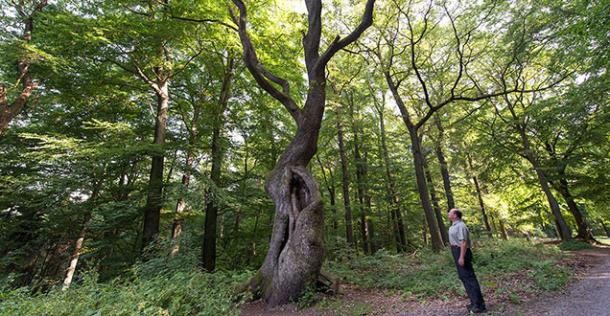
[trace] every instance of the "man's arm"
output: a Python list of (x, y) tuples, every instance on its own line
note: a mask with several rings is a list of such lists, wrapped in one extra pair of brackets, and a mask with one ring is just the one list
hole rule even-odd
[(458, 264), (461, 266), (464, 266), (464, 260), (467, 248), (467, 240), (461, 240), (460, 243), (460, 255), (458, 260)]

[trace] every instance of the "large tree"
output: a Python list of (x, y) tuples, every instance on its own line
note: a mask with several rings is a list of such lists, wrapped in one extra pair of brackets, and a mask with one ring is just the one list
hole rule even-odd
[(260, 87), (270, 94), (288, 110), (297, 126), (297, 130), (291, 142), (284, 150), (266, 181), (266, 190), (275, 203), (276, 210), (273, 230), (267, 255), (263, 264), (250, 284), (256, 291), (260, 292), (269, 306), (281, 305), (296, 299), (307, 286), (313, 285), (319, 274), (324, 257), (323, 232), (324, 222), (323, 208), (317, 183), (307, 168), (310, 161), (317, 151), (317, 142), (326, 103), (326, 66), (330, 60), (338, 51), (357, 40), (360, 36), (373, 23), (373, 9), (375, 0), (367, 0), (362, 19), (349, 35), (343, 38), (338, 36), (333, 39), (325, 50), (321, 51), (320, 46), (322, 34), (322, 0), (306, 0), (308, 23), (307, 31), (303, 38), (304, 57), (309, 85), (304, 106), (300, 108), (290, 93), (290, 85), (288, 81), (272, 73), (261, 64), (247, 30), (247, 13), (246, 6), (242, 0), (232, 0), (239, 12), (230, 11), (234, 22), (238, 25), (246, 66)]

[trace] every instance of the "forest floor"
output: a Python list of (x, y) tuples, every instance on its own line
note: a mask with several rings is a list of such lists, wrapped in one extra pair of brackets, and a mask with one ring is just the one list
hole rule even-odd
[[(536, 293), (515, 291), (509, 295), (495, 295), (484, 290), (488, 311), (485, 315), (548, 315), (595, 316), (610, 315), (610, 246), (601, 246), (590, 249), (566, 252), (563, 263), (573, 271), (574, 279), (561, 291)], [(311, 307), (300, 309), (295, 305), (288, 305), (276, 310), (266, 310), (261, 300), (242, 305), (240, 314), (245, 316), (280, 315), (284, 316), (337, 315), (399, 315), (403, 316), (430, 315), (456, 316), (469, 315), (466, 311), (467, 297), (420, 300), (404, 297), (395, 291), (388, 291), (359, 288), (349, 284), (343, 284), (338, 294), (323, 298)], [(527, 278), (526, 273), (520, 277)]]

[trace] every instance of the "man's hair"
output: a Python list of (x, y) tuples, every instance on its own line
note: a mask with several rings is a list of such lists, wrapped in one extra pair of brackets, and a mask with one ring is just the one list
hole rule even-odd
[(462, 213), (459, 209), (455, 208), (451, 209), (450, 208), (449, 212), (454, 211), (454, 212), (458, 218), (462, 219)]

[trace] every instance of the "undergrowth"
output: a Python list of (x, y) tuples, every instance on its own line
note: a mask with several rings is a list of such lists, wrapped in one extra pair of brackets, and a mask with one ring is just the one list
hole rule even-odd
[[(455, 265), (448, 249), (437, 253), (427, 250), (419, 250), (412, 254), (404, 255), (396, 255), (382, 250), (371, 256), (337, 256), (335, 260), (328, 262), (326, 268), (346, 282), (367, 288), (398, 290), (403, 296), (418, 298), (448, 298), (456, 293), (463, 294), (464, 289), (457, 276)], [(554, 246), (546, 246), (519, 240), (487, 241), (474, 248), (474, 268), (482, 285), (492, 291), (504, 291), (505, 281), (516, 275), (520, 275), (527, 279), (522, 282), (530, 283), (528, 291), (547, 291), (562, 288), (569, 281), (570, 271), (560, 264), (561, 250)]]
[(60, 288), (55, 288), (46, 293), (32, 294), (30, 288), (9, 289), (0, 289), (0, 315), (202, 315), (238, 315), (237, 306), (242, 298), (236, 297), (233, 290), (236, 283), (244, 281), (250, 273), (246, 272), (238, 273), (223, 271), (212, 273), (204, 273), (194, 268), (187, 258), (179, 257), (173, 259), (156, 259), (136, 266), (121, 277), (108, 282), (98, 282), (96, 272), (86, 272), (79, 283), (64, 291)]

